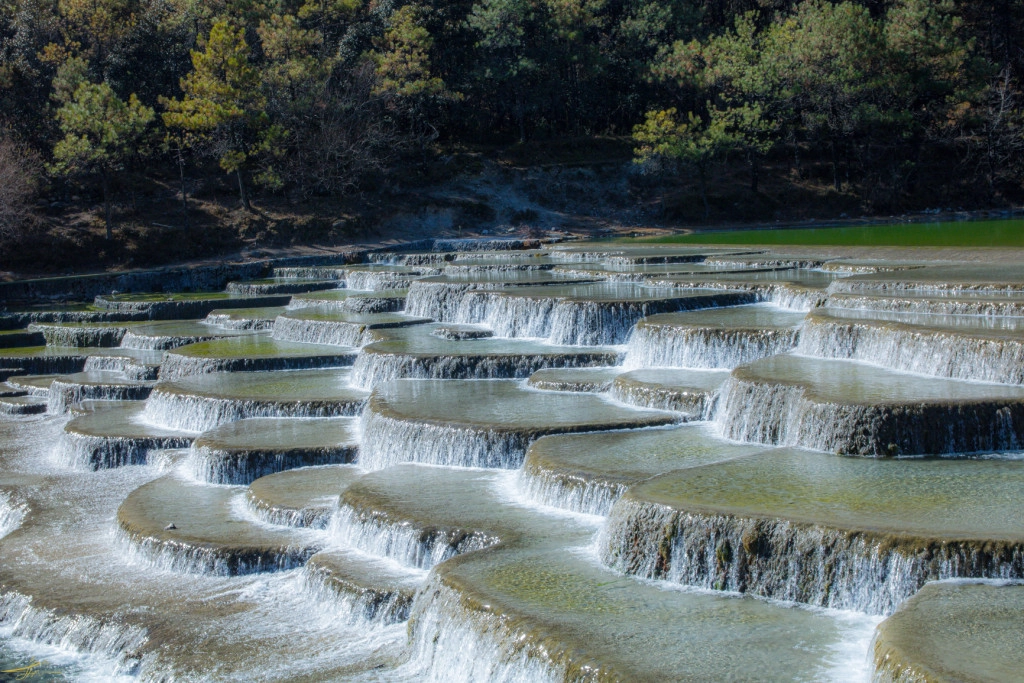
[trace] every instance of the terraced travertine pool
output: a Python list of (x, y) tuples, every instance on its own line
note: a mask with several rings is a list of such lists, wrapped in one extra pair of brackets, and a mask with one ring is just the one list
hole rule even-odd
[(515, 241), (438, 245), (437, 251), (368, 253), (363, 264), (290, 266), (218, 292), (103, 295), (68, 317), (32, 310), (0, 322), (0, 501), (0, 680), (517, 681), (1019, 681), (1024, 660), (1024, 266), (810, 255), (742, 246), (564, 243), (523, 250)]

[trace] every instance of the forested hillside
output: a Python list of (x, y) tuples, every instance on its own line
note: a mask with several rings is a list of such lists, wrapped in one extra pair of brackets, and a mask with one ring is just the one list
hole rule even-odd
[(599, 160), (607, 148), (633, 155), (635, 176), (692, 187), (697, 219), (730, 218), (713, 203), (722, 183), (741, 183), (755, 205), (768, 177), (816, 183), (864, 212), (898, 210), (923, 197), (970, 197), (976, 207), (1017, 201), (1024, 170), (1024, 0), (802, 0), (424, 0), (406, 5), (403, 0), (3, 0), (0, 33), (0, 232), (7, 246), (31, 244), (31, 234), (62, 224), (90, 225), (107, 240), (118, 237), (111, 229), (193, 229), (227, 217), (212, 210), (210, 201), (245, 215), (272, 206), (329, 214), (358, 193), (383, 193), (465, 171), (466, 154), (500, 152), (520, 165), (549, 163), (551, 149), (580, 149), (578, 161)]

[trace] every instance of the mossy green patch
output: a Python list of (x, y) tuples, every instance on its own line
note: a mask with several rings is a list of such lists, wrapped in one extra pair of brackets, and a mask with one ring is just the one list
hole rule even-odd
[(629, 241), (665, 244), (780, 245), (837, 246), (974, 247), (1024, 247), (1024, 219), (1006, 220), (895, 224), (856, 226), (703, 232)]

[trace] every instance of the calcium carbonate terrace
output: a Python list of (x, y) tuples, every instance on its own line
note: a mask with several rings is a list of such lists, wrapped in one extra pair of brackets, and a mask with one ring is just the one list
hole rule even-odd
[(54, 675), (72, 679), (432, 681), (1013, 681), (1024, 668), (1024, 360), (1024, 265), (990, 267), (922, 258), (671, 245), (449, 240), (428, 251), (377, 251), (356, 265), (314, 264), (276, 268), (269, 278), (231, 283), (221, 292), (109, 294), (92, 303), (6, 315), (0, 350), (0, 663), (52, 658)]

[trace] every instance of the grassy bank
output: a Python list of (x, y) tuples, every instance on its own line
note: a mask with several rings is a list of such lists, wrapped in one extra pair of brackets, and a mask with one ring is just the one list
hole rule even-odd
[(704, 232), (675, 235), (642, 240), (651, 243), (791, 246), (867, 246), (892, 247), (1024, 247), (1024, 219), (974, 221), (885, 224), (861, 226), (744, 230)]

